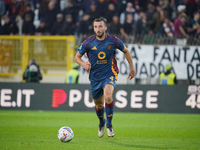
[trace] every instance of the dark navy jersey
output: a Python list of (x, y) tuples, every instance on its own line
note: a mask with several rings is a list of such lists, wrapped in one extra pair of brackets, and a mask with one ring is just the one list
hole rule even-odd
[(124, 49), (124, 45), (122, 41), (118, 38), (110, 35), (106, 35), (106, 37), (102, 42), (95, 38), (97, 37), (94, 35), (85, 40), (79, 48), (79, 52), (82, 56), (83, 55), (86, 53), (89, 60), (91, 64), (91, 68), (89, 72), (89, 77), (90, 81), (98, 81), (102, 80), (106, 78), (114, 75), (117, 80), (117, 75), (119, 71), (117, 65), (116, 56), (115, 58), (116, 49), (118, 49), (122, 51)]

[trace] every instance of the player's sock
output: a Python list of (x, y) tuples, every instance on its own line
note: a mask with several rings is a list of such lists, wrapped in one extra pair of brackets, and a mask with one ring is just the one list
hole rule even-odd
[(105, 108), (107, 120), (107, 127), (110, 126), (112, 126), (112, 122), (114, 107), (114, 102), (113, 101), (109, 104), (105, 103)]
[(98, 118), (99, 118), (100, 124), (100, 125), (104, 125), (105, 122), (104, 117), (104, 106), (101, 110), (97, 110), (95, 106), (96, 113)]

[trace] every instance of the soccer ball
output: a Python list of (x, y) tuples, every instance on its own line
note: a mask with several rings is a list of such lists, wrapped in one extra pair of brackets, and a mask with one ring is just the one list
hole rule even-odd
[(74, 135), (73, 131), (70, 127), (64, 126), (65, 127), (61, 127), (58, 131), (58, 134), (57, 135), (59, 140), (63, 142), (69, 142), (73, 139)]

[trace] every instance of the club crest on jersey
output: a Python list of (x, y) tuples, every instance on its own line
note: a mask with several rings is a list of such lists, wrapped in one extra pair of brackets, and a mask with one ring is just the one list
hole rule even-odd
[(96, 46), (95, 46), (91, 49), (93, 50), (97, 50)]
[(111, 49), (111, 45), (108, 45), (107, 48), (107, 50), (110, 50)]

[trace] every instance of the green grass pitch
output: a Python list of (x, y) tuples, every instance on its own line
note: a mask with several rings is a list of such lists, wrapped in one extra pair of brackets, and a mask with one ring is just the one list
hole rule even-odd
[[(0, 150), (167, 150), (200, 150), (200, 114), (171, 114), (149, 113), (114, 113), (113, 124), (113, 128), (115, 132), (115, 137), (109, 139), (105, 133), (104, 138), (99, 138), (97, 135), (98, 121), (95, 112), (78, 112), (56, 111), (10, 111), (0, 110)], [(63, 143), (57, 139), (57, 130), (63, 126), (68, 126), (72, 128), (75, 134), (73, 140), (68, 143)]]

